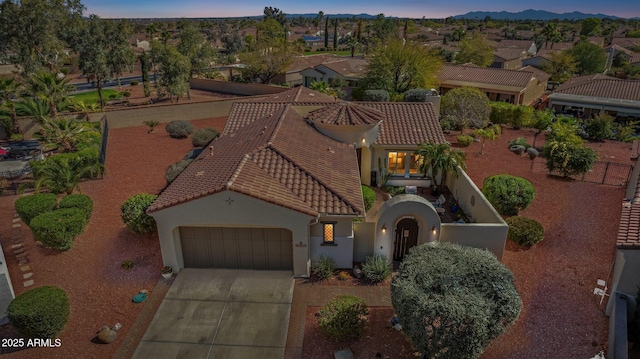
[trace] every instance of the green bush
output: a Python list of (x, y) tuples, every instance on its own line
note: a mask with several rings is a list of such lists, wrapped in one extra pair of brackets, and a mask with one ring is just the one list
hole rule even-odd
[(326, 280), (332, 276), (336, 269), (336, 265), (334, 259), (329, 257), (321, 256), (313, 263), (312, 270), (318, 277), (321, 280)]
[(70, 307), (68, 298), (66, 292), (61, 288), (53, 286), (41, 286), (27, 291), (15, 298), (9, 305), (7, 311), (8, 318), (13, 327), (17, 329), (22, 336), (30, 338), (53, 338), (57, 336), (64, 327), (69, 318), (70, 312)]
[(553, 141), (547, 141), (543, 148), (543, 155), (546, 159), (546, 167), (550, 173), (557, 173), (565, 177), (583, 174), (589, 171), (598, 158), (597, 152), (593, 149), (580, 144), (576, 144)]
[(77, 208), (83, 211), (87, 220), (89, 220), (91, 216), (93, 208), (93, 203), (92, 199), (88, 196), (83, 194), (70, 194), (72, 195), (67, 195), (61, 199), (59, 206), (61, 208)]
[(157, 195), (143, 193), (132, 196), (125, 201), (121, 207), (121, 217), (127, 228), (135, 233), (145, 234), (152, 233), (156, 228), (156, 223), (154, 218), (146, 214), (146, 209), (154, 202), (157, 197)]
[(390, 96), (388, 92), (384, 90), (366, 90), (364, 93), (363, 101), (378, 102), (389, 102), (390, 98)]
[(524, 137), (519, 137), (513, 140), (508, 143), (508, 148), (510, 148), (514, 146), (520, 146), (524, 147), (525, 150), (530, 147), (531, 147), (527, 142), (526, 138)]
[(508, 233), (508, 238), (520, 245), (531, 246), (541, 241), (544, 237), (544, 227), (538, 222), (529, 218), (518, 216), (506, 218), (506, 222), (509, 226)]
[(519, 210), (523, 210), (529, 206), (535, 197), (535, 189), (529, 181), (523, 178), (505, 174), (490, 176), (484, 180), (483, 185), (482, 192), (495, 209), (502, 215), (517, 215)]
[(57, 207), (57, 196), (53, 194), (36, 193), (28, 196), (17, 199), (15, 203), (15, 208), (22, 221), (26, 224), (29, 225), (32, 219), (43, 213), (55, 210)]
[(365, 277), (370, 281), (374, 283), (382, 282), (390, 276), (393, 270), (391, 261), (390, 261), (384, 256), (379, 254), (375, 254), (374, 256), (367, 257), (362, 265), (362, 272)]
[(135, 86), (139, 84), (139, 81), (135, 80), (131, 81), (130, 84), (131, 86)]
[(384, 185), (380, 188), (385, 192), (390, 194), (393, 196), (399, 194), (405, 193), (405, 187), (403, 186), (396, 186)]
[(168, 183), (169, 183), (173, 182), (178, 175), (183, 172), (186, 167), (192, 162), (193, 162), (193, 159), (183, 159), (169, 166), (166, 172), (165, 177)]
[(613, 136), (615, 140), (622, 142), (632, 142), (638, 138), (638, 136), (633, 136), (637, 128), (640, 121), (630, 121), (626, 124), (614, 122), (613, 127)]
[(192, 143), (194, 147), (203, 147), (209, 144), (211, 141), (219, 136), (219, 132), (215, 128), (210, 127), (204, 128), (198, 130), (194, 132), (191, 138), (192, 139)]
[(597, 116), (592, 119), (588, 119), (584, 121), (584, 130), (586, 133), (589, 140), (599, 141), (603, 141), (607, 139), (611, 139), (613, 136), (613, 118), (607, 114), (602, 116)]
[(469, 135), (458, 135), (457, 137), (457, 141), (458, 145), (463, 146), (461, 147), (466, 147), (470, 146), (473, 142), (474, 141), (474, 137)]
[(364, 330), (369, 312), (368, 308), (364, 301), (358, 297), (346, 295), (341, 295), (328, 302), (325, 306), (321, 308), (317, 315), (317, 318), (320, 329), (334, 342), (357, 339), (361, 336)]
[(86, 214), (82, 209), (76, 208), (64, 208), (41, 214), (33, 219), (30, 224), (34, 237), (38, 241), (49, 247), (64, 250), (68, 250), (72, 247), (74, 238), (84, 230), (87, 222)]
[(365, 211), (369, 211), (374, 204), (376, 199), (376, 194), (374, 190), (368, 186), (362, 185), (361, 188), (365, 206)]
[(417, 89), (412, 89), (405, 92), (404, 95), (404, 101), (407, 102), (425, 102), (429, 92), (427, 89), (421, 88), (415, 88)]
[(516, 105), (505, 102), (491, 102), (490, 105), (491, 106), (490, 121), (495, 124), (509, 124), (515, 129), (528, 126), (533, 122), (533, 108), (529, 106)]
[(175, 120), (168, 123), (166, 127), (166, 130), (172, 138), (185, 138), (194, 132), (195, 129), (193, 125), (187, 121), (183, 120)]

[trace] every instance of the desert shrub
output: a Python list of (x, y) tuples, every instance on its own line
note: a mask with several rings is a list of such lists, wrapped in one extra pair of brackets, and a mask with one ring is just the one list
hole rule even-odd
[(340, 271), (338, 274), (337, 278), (342, 281), (345, 281), (352, 277), (351, 276), (348, 272), (344, 271)]
[(467, 147), (473, 143), (474, 139), (474, 137), (469, 135), (458, 135), (457, 138), (457, 144), (463, 147)]
[(634, 140), (638, 139), (638, 136), (633, 136), (640, 121), (631, 121), (625, 124), (616, 122), (613, 123), (613, 138), (618, 141), (623, 142), (631, 142)]
[(376, 283), (381, 282), (388, 278), (391, 274), (393, 269), (392, 264), (385, 256), (379, 254), (375, 254), (374, 256), (367, 257), (362, 265), (362, 272), (365, 277), (370, 281)]
[(166, 127), (166, 130), (172, 138), (185, 138), (194, 132), (195, 129), (193, 125), (187, 121), (183, 120), (175, 120), (168, 123)]
[(125, 201), (121, 207), (121, 217), (127, 228), (136, 233), (145, 234), (153, 232), (156, 228), (156, 223), (154, 218), (146, 214), (146, 209), (154, 202), (158, 195), (147, 194), (145, 193), (141, 193), (132, 196)]
[(46, 194), (42, 193), (38, 193), (17, 199), (15, 203), (15, 208), (22, 221), (26, 224), (29, 225), (32, 219), (41, 214), (47, 212), (52, 211), (57, 208), (57, 195), (48, 193)]
[(390, 96), (388, 92), (384, 90), (366, 90), (364, 93), (363, 101), (380, 102), (387, 102), (390, 100)]
[(193, 159), (183, 159), (169, 166), (166, 172), (165, 177), (168, 183), (171, 183), (192, 161), (193, 163)]
[(509, 226), (508, 233), (508, 238), (518, 244), (523, 245), (530, 246), (539, 242), (544, 238), (544, 227), (538, 222), (529, 218), (518, 216), (506, 218), (506, 222)]
[(532, 159), (532, 160), (539, 156), (539, 152), (536, 148), (532, 147), (530, 147), (526, 149), (526, 152), (530, 159)]
[(547, 142), (560, 142), (567, 143), (573, 145), (580, 145), (584, 142), (582, 138), (577, 134), (580, 129), (574, 119), (563, 116), (559, 116), (555, 122), (551, 126), (551, 131), (547, 134), (546, 138)]
[(363, 300), (355, 296), (341, 295), (333, 299), (320, 309), (317, 315), (318, 324), (323, 333), (329, 337), (332, 341), (337, 342), (346, 340), (357, 339), (362, 335), (365, 327), (369, 311), (367, 306)]
[(40, 242), (49, 247), (62, 250), (67, 250), (71, 248), (73, 244), (73, 239), (84, 230), (87, 222), (86, 214), (82, 209), (76, 208), (65, 208), (43, 213), (32, 219), (30, 225), (35, 239)]
[(203, 147), (205, 146), (214, 139), (219, 136), (219, 132), (215, 128), (210, 127), (204, 128), (198, 130), (194, 132), (191, 138), (192, 139), (192, 143), (194, 147)]
[(403, 186), (396, 186), (384, 185), (380, 188), (385, 192), (390, 194), (393, 196), (399, 194), (405, 193), (405, 187)]
[(365, 211), (369, 211), (374, 204), (376, 199), (376, 194), (374, 190), (368, 186), (362, 185), (361, 188), (365, 206)]
[(54, 338), (64, 327), (69, 318), (70, 312), (70, 307), (68, 298), (66, 292), (61, 288), (53, 286), (41, 286), (27, 291), (15, 298), (9, 305), (7, 309), (7, 315), (12, 326), (18, 330), (22, 336), (30, 338)]
[(598, 158), (597, 152), (593, 149), (580, 144), (576, 144), (553, 141), (547, 141), (543, 148), (543, 154), (546, 159), (546, 166), (549, 172), (553, 173), (557, 173), (565, 177), (582, 174), (588, 172)]
[(531, 203), (535, 197), (535, 189), (529, 181), (520, 177), (509, 175), (495, 175), (489, 177), (484, 180), (483, 185), (482, 192), (495, 209), (502, 215), (517, 215), (519, 210), (527, 208)]
[(407, 102), (425, 102), (428, 95), (429, 90), (422, 88), (415, 88), (417, 89), (412, 89), (405, 92), (404, 95), (404, 101)]
[(131, 96), (131, 92), (127, 91), (125, 91), (121, 93), (123, 97), (127, 98)]
[(89, 220), (91, 216), (93, 208), (93, 203), (92, 199), (88, 196), (83, 194), (70, 194), (72, 195), (67, 195), (61, 199), (59, 206), (61, 208), (77, 208), (83, 211), (87, 220)]
[(526, 149), (530, 147), (531, 147), (527, 142), (526, 138), (524, 137), (519, 137), (517, 138), (512, 140), (508, 143), (508, 147), (510, 148), (517, 145), (522, 146)]
[(130, 84), (131, 86), (135, 86), (139, 84), (139, 81), (135, 80), (131, 81)]
[(131, 260), (125, 260), (121, 262), (121, 268), (125, 270), (128, 270), (133, 269), (134, 265), (134, 262)]
[(588, 119), (584, 121), (584, 130), (589, 140), (602, 141), (613, 137), (613, 118), (609, 115), (603, 115), (601, 116), (597, 116), (592, 119)]
[(317, 275), (320, 280), (325, 280), (331, 277), (336, 269), (336, 265), (334, 260), (330, 257), (321, 256), (314, 262), (312, 267), (312, 271)]

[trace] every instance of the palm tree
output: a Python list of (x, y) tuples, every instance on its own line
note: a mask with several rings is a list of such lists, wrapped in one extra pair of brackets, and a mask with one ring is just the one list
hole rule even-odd
[(87, 103), (82, 100), (78, 100), (71, 97), (70, 102), (73, 111), (81, 112), (86, 120), (86, 121), (90, 121), (90, 113), (96, 112), (100, 110), (100, 106), (95, 103)]
[(499, 125), (494, 125), (489, 127), (481, 129), (477, 129), (474, 131), (474, 135), (475, 134), (482, 138), (482, 144), (480, 154), (484, 154), (485, 142), (487, 140), (494, 141), (501, 133), (501, 129)]
[(4, 107), (8, 109), (12, 125), (13, 128), (7, 132), (17, 133), (21, 133), (21, 129), (17, 120), (16, 107), (15, 99), (20, 96), (21, 90), (21, 84), (13, 78), (0, 78), (0, 107)]
[(47, 103), (43, 100), (39, 98), (25, 98), (21, 101), (16, 103), (16, 112), (18, 116), (24, 116), (33, 117), (38, 123), (42, 123), (49, 118), (50, 114), (50, 109)]
[(72, 152), (76, 150), (76, 146), (80, 139), (79, 137), (81, 133), (88, 131), (85, 125), (75, 119), (68, 117), (62, 117), (55, 119), (46, 119), (41, 125), (41, 130), (36, 136), (45, 143), (45, 146), (49, 149), (56, 148), (60, 148), (62, 152)]
[(330, 87), (326, 82), (322, 81), (316, 82), (318, 81), (312, 81), (309, 86), (310, 89), (332, 96), (337, 97), (338, 94), (335, 88)]
[(354, 57), (356, 48), (360, 45), (360, 44), (357, 38), (355, 37), (351, 37), (347, 40), (346, 44), (350, 49), (351, 53), (351, 57)]
[[(452, 172), (457, 174), (462, 170), (466, 169), (465, 162), (466, 157), (464, 151), (452, 149), (449, 143), (436, 144), (428, 143), (422, 143), (419, 148), (415, 153), (421, 157), (420, 171), (426, 176), (430, 171), (433, 182), (434, 190), (440, 190), (445, 183), (448, 172)], [(440, 186), (436, 183), (438, 175), (440, 175)]]
[(59, 76), (58, 74), (43, 72), (31, 75), (30, 81), (31, 91), (33, 95), (42, 98), (48, 103), (53, 118), (57, 117), (57, 105), (65, 99), (68, 93), (74, 89), (72, 85), (69, 85), (69, 81), (63, 76)]
[(34, 175), (36, 179), (36, 191), (39, 191), (43, 185), (49, 189), (52, 193), (62, 193), (71, 194), (76, 187), (80, 194), (82, 192), (79, 184), (82, 179), (91, 178), (98, 176), (102, 173), (103, 167), (99, 162), (89, 162), (83, 159), (79, 156), (53, 156), (48, 159), (40, 166), (34, 167)]

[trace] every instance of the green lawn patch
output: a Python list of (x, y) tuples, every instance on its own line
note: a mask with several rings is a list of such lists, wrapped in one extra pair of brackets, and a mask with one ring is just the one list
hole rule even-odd
[[(98, 103), (99, 101), (98, 90), (93, 91), (85, 92), (74, 95), (68, 97), (83, 101), (86, 104)], [(121, 93), (115, 90), (109, 89), (102, 89), (103, 100), (108, 101), (114, 99), (119, 99), (123, 96)]]

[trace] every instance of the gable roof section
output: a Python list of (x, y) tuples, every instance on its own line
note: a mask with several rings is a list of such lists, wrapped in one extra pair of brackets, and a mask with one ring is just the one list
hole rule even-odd
[(441, 84), (452, 84), (465, 86), (465, 83), (469, 85), (475, 84), (479, 84), (510, 87), (521, 89), (525, 89), (531, 80), (534, 74), (527, 71), (510, 70), (495, 68), (486, 68), (458, 65), (445, 64), (442, 69), (439, 76)]
[(535, 67), (528, 65), (516, 70), (519, 71), (523, 71), (532, 72), (538, 81), (547, 83), (546, 82), (549, 80), (550, 76), (549, 74)]
[(316, 215), (320, 213), (333, 214), (360, 215), (365, 212), (360, 187), (360, 179), (355, 152), (352, 146), (340, 143), (321, 134), (305, 123), (301, 116), (287, 106), (282, 106), (269, 114), (247, 124), (233, 133), (221, 137), (211, 142), (212, 152), (205, 150), (166, 188), (148, 209), (149, 213), (226, 190), (230, 190), (310, 215)]
[(277, 102), (281, 103), (304, 102), (334, 102), (338, 101), (334, 97), (302, 86), (296, 87), (282, 92), (257, 99), (253, 102)]
[(507, 61), (520, 58), (526, 56), (526, 51), (522, 49), (518, 48), (512, 48), (509, 47), (505, 48), (497, 48), (494, 52), (494, 56), (501, 58)]
[(495, 46), (497, 48), (518, 48), (518, 49), (527, 51), (535, 43), (531, 40), (509, 40), (505, 39), (496, 43)]
[(330, 54), (317, 54), (319, 55), (302, 56), (298, 56), (294, 57), (291, 65), (287, 67), (287, 72), (298, 72), (304, 70), (308, 68), (312, 68), (321, 64), (325, 61), (332, 58), (336, 58), (338, 55)]
[(313, 111), (308, 114), (308, 117), (312, 122), (339, 125), (365, 125), (378, 123), (384, 119), (384, 114), (374, 109), (349, 102), (343, 102), (330, 105), (317, 110)]
[(625, 249), (640, 249), (640, 232), (639, 228), (640, 224), (640, 177), (636, 185), (636, 191), (633, 198), (623, 202), (617, 240), (617, 247)]
[(342, 58), (340, 59), (331, 59), (324, 62), (316, 67), (321, 67), (323, 66), (345, 77), (356, 78), (360, 78), (364, 75), (367, 63), (367, 60), (360, 58)]
[(562, 84), (550, 97), (554, 97), (553, 94), (561, 94), (594, 97), (607, 98), (640, 102), (640, 81), (619, 79), (602, 75), (596, 76), (590, 75), (572, 79)]

